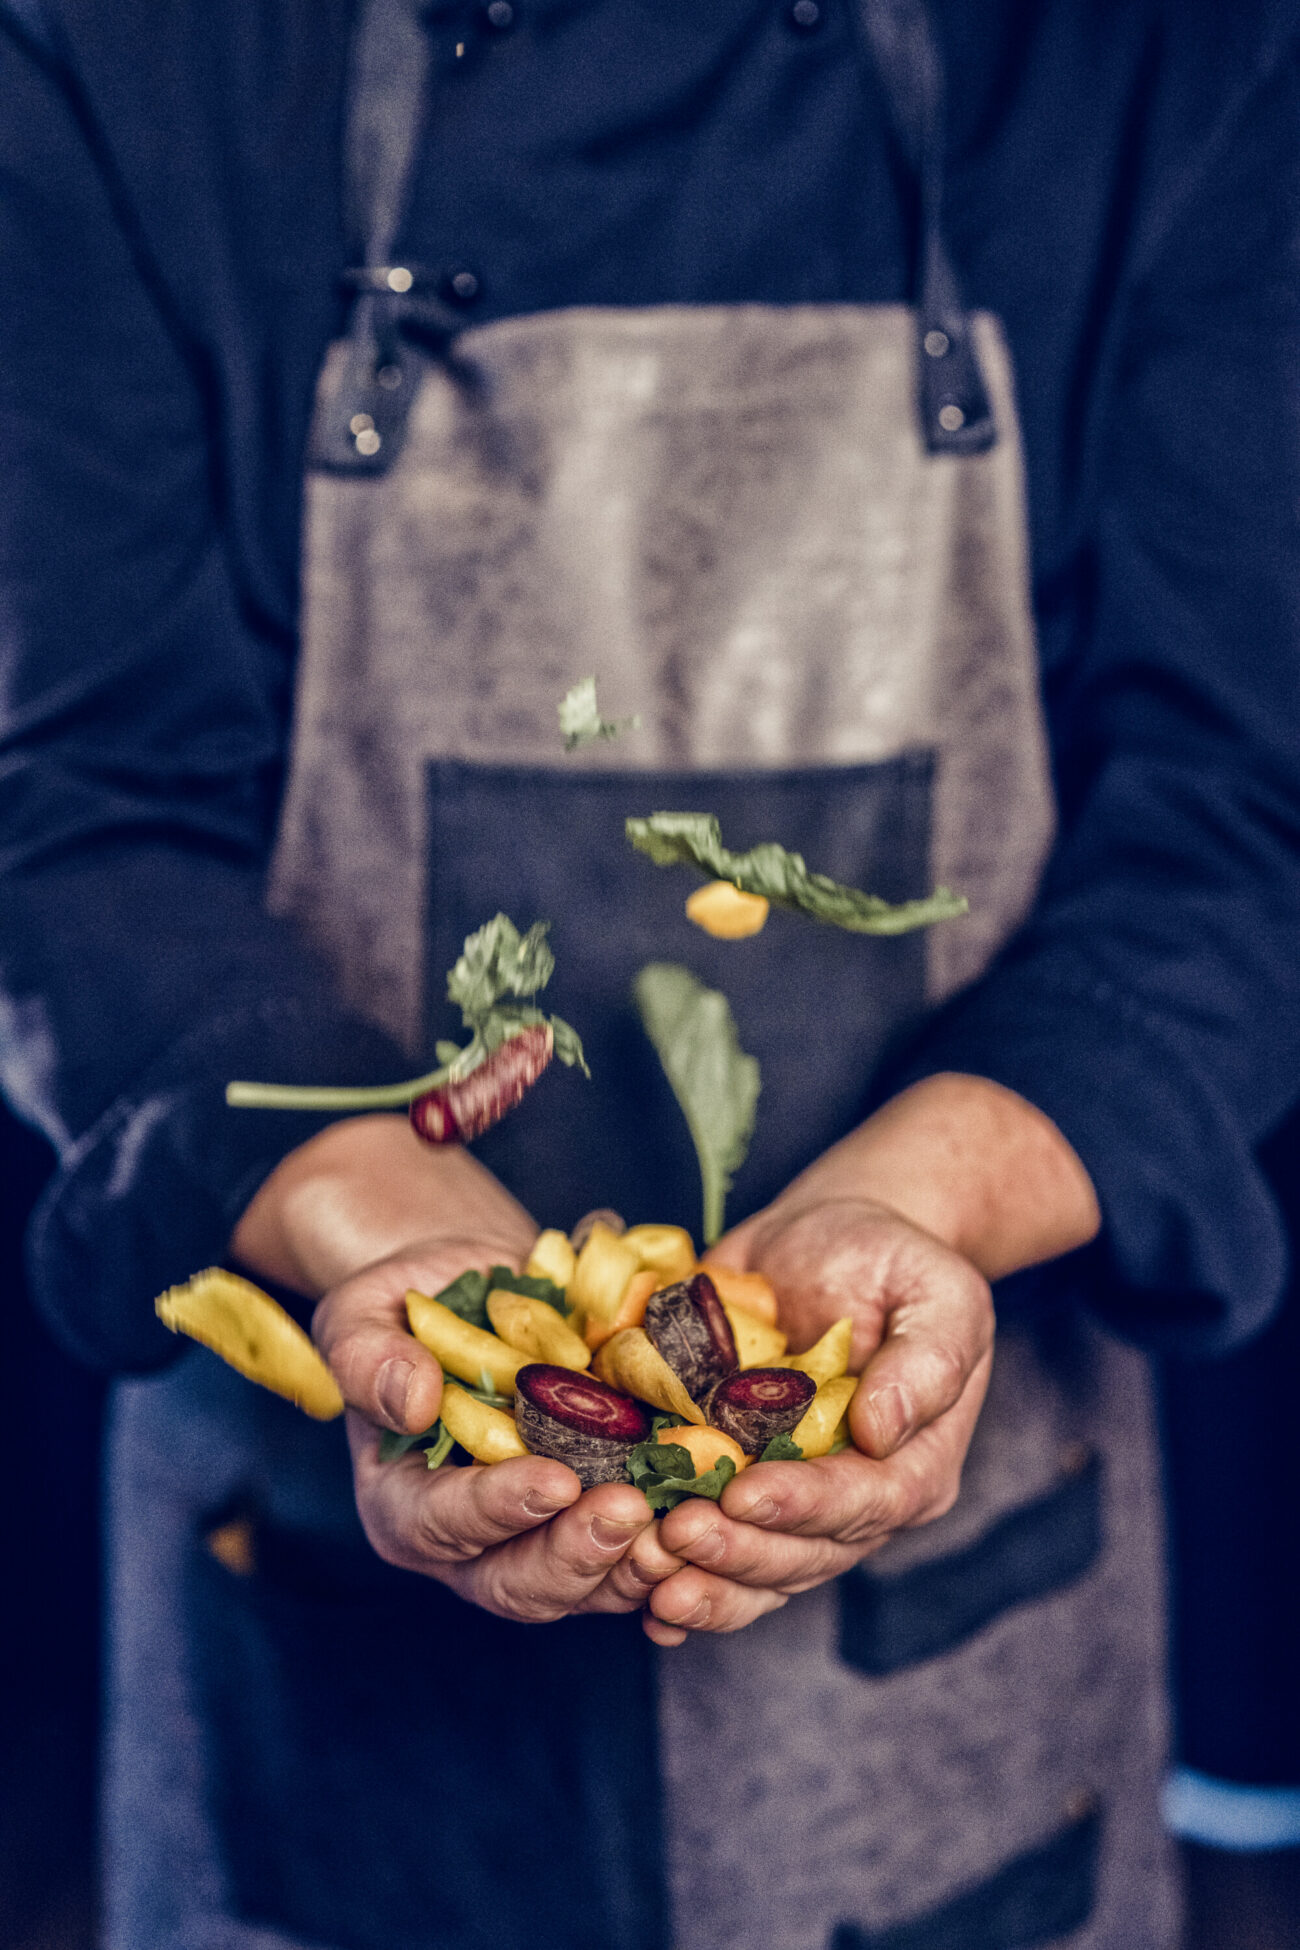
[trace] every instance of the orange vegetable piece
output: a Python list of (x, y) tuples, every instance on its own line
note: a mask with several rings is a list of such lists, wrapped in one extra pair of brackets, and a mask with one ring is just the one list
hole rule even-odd
[(696, 1475), (707, 1473), (724, 1456), (730, 1458), (738, 1472), (752, 1460), (731, 1437), (714, 1428), (687, 1425), (683, 1427), (662, 1427), (653, 1439), (660, 1444), (677, 1444), (687, 1449), (696, 1465)]
[(771, 1283), (760, 1273), (739, 1272), (703, 1261), (696, 1270), (709, 1275), (722, 1303), (739, 1307), (773, 1327), (777, 1322), (777, 1297)]
[(607, 1322), (595, 1316), (588, 1316), (584, 1324), (583, 1335), (587, 1345), (593, 1352), (597, 1351), (617, 1332), (642, 1325), (648, 1298), (667, 1282), (662, 1274), (651, 1269), (644, 1269), (631, 1276), (614, 1318)]

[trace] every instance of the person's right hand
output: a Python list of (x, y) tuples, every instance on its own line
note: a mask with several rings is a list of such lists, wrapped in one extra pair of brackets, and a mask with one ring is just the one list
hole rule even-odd
[(256, 1194), (232, 1238), (232, 1252), (252, 1273), (320, 1299), (312, 1331), (344, 1394), (359, 1514), (372, 1546), (387, 1562), (431, 1576), (500, 1616), (541, 1623), (578, 1611), (631, 1611), (643, 1608), (651, 1590), (681, 1562), (661, 1548), (645, 1498), (629, 1485), (608, 1485), (583, 1493), (573, 1471), (544, 1457), (428, 1472), (422, 1453), (381, 1465), (378, 1456), (380, 1430), (420, 1433), (437, 1419), (443, 1389), (440, 1365), (408, 1331), (404, 1296), (410, 1287), (433, 1295), (468, 1267), (522, 1266), (538, 1228), (491, 1174), (460, 1147), (424, 1147), (401, 1118), (376, 1115), (335, 1124), (287, 1157)]

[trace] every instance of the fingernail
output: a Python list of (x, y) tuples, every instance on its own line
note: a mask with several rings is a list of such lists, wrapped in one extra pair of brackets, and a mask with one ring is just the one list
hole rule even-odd
[(625, 1544), (645, 1526), (641, 1520), (613, 1520), (597, 1515), (592, 1518), (591, 1527), (592, 1538), (601, 1548), (611, 1548)]
[(548, 1518), (566, 1507), (568, 1500), (563, 1498), (557, 1499), (544, 1493), (529, 1491), (523, 1497), (521, 1507), (528, 1516), (538, 1519)]
[(720, 1531), (716, 1525), (712, 1525), (688, 1546), (691, 1560), (698, 1564), (713, 1564), (723, 1555), (725, 1547), (723, 1538)]
[(910, 1406), (906, 1395), (898, 1384), (890, 1382), (868, 1396), (868, 1404), (875, 1420), (880, 1447), (888, 1453), (897, 1447), (907, 1433), (911, 1422)]
[(769, 1495), (759, 1498), (749, 1509), (741, 1513), (741, 1520), (760, 1525), (773, 1523), (779, 1517), (779, 1506)]
[(393, 1356), (381, 1368), (377, 1381), (376, 1391), (381, 1408), (395, 1430), (405, 1432), (405, 1407), (414, 1370), (413, 1363)]
[(706, 1597), (701, 1597), (689, 1613), (674, 1617), (670, 1622), (683, 1627), (700, 1627), (707, 1624), (711, 1615), (711, 1601)]

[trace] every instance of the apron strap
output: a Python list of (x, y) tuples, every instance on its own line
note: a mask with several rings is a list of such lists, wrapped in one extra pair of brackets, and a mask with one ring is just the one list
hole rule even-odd
[(996, 443), (996, 425), (960, 285), (944, 239), (942, 217), (945, 116), (943, 65), (924, 0), (852, 0), (861, 38), (884, 88), (897, 140), (918, 184), (921, 221), (918, 287), (916, 298), (919, 351), (919, 402), (924, 443), (931, 454), (967, 454), (985, 451)]
[[(400, 328), (409, 322), (427, 340), (448, 342), (463, 325), (463, 316), (438, 293), (436, 273), (393, 260), (422, 122), (430, 53), (420, 0), (365, 0), (354, 41), (346, 128), (347, 226), (355, 264), (343, 277), (354, 297), (345, 365), (318, 410), (311, 436), (311, 464), (349, 473), (383, 473), (399, 453), (421, 368), (421, 356)], [(862, 40), (884, 87), (897, 139), (918, 184), (922, 227), (917, 311), (920, 429), (932, 455), (984, 452), (996, 442), (996, 427), (960, 285), (943, 237), (941, 223), (945, 76), (924, 0), (851, 0)]]

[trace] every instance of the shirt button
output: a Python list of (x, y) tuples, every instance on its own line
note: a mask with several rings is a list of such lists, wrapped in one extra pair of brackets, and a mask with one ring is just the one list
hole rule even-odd
[(489, 27), (499, 33), (504, 33), (517, 24), (517, 10), (511, 0), (488, 0), (488, 4), (484, 8), (484, 18)]
[(458, 267), (448, 272), (443, 281), (444, 295), (453, 302), (462, 305), (469, 305), (477, 299), (481, 292), (481, 282), (477, 274), (467, 267)]
[(787, 17), (793, 27), (802, 32), (810, 32), (816, 29), (822, 24), (823, 10), (820, 0), (792, 0)]

